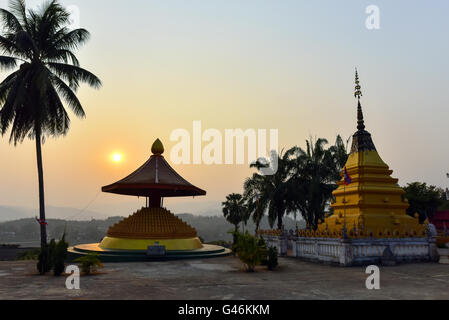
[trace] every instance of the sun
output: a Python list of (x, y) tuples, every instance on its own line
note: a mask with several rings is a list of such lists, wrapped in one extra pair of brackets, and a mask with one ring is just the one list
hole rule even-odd
[(113, 161), (117, 163), (121, 162), (123, 157), (122, 156), (120, 153), (114, 153), (112, 157)]

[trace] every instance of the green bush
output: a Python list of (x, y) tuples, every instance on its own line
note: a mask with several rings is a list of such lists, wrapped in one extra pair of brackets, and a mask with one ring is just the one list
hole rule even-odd
[(48, 245), (42, 251), (39, 249), (37, 268), (40, 274), (45, 274), (53, 269), (55, 276), (59, 276), (64, 272), (65, 264), (64, 264), (67, 254), (68, 244), (65, 240), (65, 233), (61, 240), (56, 243), (55, 239), (52, 239)]
[(81, 263), (80, 264), (81, 271), (88, 275), (92, 272), (95, 272), (97, 267), (101, 268), (104, 266), (98, 257), (98, 254), (94, 253), (90, 253), (87, 255), (76, 259), (73, 261)]
[(262, 254), (261, 265), (263, 266), (267, 266), (268, 262), (267, 251), (267, 247), (266, 243), (263, 238), (264, 237), (260, 237), (258, 241), (258, 243), (262, 250)]
[(17, 260), (38, 260), (38, 259), (40, 252), (40, 248), (35, 248), (30, 250), (22, 252), (17, 255)]
[(42, 275), (50, 271), (51, 269), (51, 261), (49, 245), (46, 245), (40, 252), (38, 258), (37, 268), (40, 274)]
[(55, 261), (56, 242), (55, 240), (56, 239), (51, 239), (51, 240), (48, 246), (48, 257), (51, 270), (53, 268)]
[(270, 247), (267, 251), (267, 268), (270, 270), (274, 270), (278, 265), (278, 255), (277, 248), (275, 247)]
[(264, 256), (265, 248), (261, 246), (257, 237), (253, 236), (246, 232), (245, 234), (235, 233), (236, 237), (235, 251), (238, 257), (245, 265), (248, 272), (253, 272), (256, 266), (260, 264)]
[(64, 272), (65, 268), (65, 262), (67, 255), (68, 244), (65, 240), (65, 233), (62, 238), (56, 245), (54, 250), (53, 265), (54, 276), (59, 276)]

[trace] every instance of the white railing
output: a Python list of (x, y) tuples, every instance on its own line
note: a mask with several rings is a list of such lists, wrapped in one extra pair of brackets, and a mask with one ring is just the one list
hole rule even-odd
[(280, 255), (287, 255), (287, 241), (293, 241), (292, 246), (292, 256), (309, 260), (335, 263), (345, 265), (373, 263), (379, 263), (383, 256), (386, 249), (390, 248), (394, 258), (397, 262), (408, 261), (430, 261), (435, 259), (435, 238), (412, 238), (390, 239), (341, 239), (297, 237), (299, 238), (289, 240), (285, 237), (271, 236), (263, 236), (268, 246), (272, 246), (277, 248)]

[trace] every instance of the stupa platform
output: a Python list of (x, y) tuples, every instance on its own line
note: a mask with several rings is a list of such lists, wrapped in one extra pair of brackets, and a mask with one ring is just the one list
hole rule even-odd
[(377, 265), (392, 265), (404, 263), (429, 262), (434, 262), (438, 260), (438, 255), (434, 237), (398, 238), (334, 238), (290, 236), (286, 235), (269, 234), (267, 232), (261, 233), (268, 246), (276, 247), (279, 255), (284, 256), (288, 255), (294, 257), (307, 261), (344, 266)]
[(68, 260), (72, 261), (77, 258), (87, 255), (90, 253), (96, 253), (102, 262), (126, 262), (149, 261), (160, 261), (184, 259), (199, 259), (220, 257), (230, 255), (231, 250), (217, 245), (203, 244), (201, 248), (190, 250), (167, 250), (165, 255), (161, 256), (151, 256), (147, 255), (147, 250), (130, 250), (108, 249), (100, 247), (100, 243), (95, 243), (91, 244), (83, 244), (68, 248)]

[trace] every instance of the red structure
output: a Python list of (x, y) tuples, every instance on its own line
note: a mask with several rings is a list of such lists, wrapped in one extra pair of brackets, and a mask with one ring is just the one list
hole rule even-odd
[(449, 231), (449, 211), (438, 211), (440, 212), (436, 212), (434, 216), (430, 219), (429, 219), (431, 223), (435, 225), (435, 226), (439, 233), (440, 232)]

